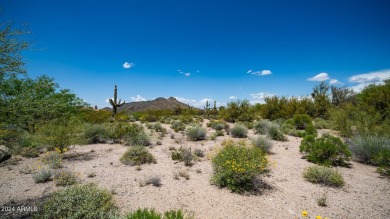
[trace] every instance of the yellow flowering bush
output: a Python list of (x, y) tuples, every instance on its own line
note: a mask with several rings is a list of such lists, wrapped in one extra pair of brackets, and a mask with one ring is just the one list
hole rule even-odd
[(227, 187), (234, 192), (240, 192), (252, 190), (254, 185), (253, 184), (255, 177), (264, 172), (268, 166), (268, 161), (264, 152), (260, 148), (254, 147), (248, 147), (244, 141), (237, 142), (231, 141), (225, 141), (222, 148), (212, 159), (214, 174), (212, 179), (213, 183), (222, 187)]

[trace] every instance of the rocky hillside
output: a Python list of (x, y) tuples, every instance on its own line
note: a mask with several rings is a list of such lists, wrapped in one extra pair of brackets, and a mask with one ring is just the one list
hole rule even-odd
[[(168, 99), (160, 97), (150, 101), (148, 101), (132, 102), (124, 104), (124, 105), (118, 108), (118, 112), (125, 111), (131, 112), (135, 112), (151, 110), (157, 110), (170, 109), (172, 110), (178, 107), (184, 108), (188, 108), (189, 106), (179, 101), (173, 97), (168, 98)], [(111, 108), (106, 107), (108, 108), (104, 108), (104, 109), (111, 110)]]

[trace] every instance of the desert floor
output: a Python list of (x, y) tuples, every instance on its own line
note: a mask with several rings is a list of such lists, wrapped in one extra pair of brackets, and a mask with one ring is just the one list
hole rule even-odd
[[(79, 173), (82, 183), (95, 182), (101, 187), (112, 191), (122, 213), (140, 208), (154, 208), (159, 211), (181, 208), (186, 211), (194, 214), (195, 218), (298, 218), (305, 209), (309, 214), (309, 218), (313, 218), (317, 215), (330, 218), (349, 218), (357, 219), (390, 218), (390, 184), (388, 178), (382, 178), (376, 171), (375, 167), (353, 162), (350, 168), (338, 168), (347, 184), (341, 189), (327, 187), (307, 182), (302, 176), (303, 169), (313, 164), (303, 159), (299, 152), (300, 138), (288, 136), (288, 142), (281, 142), (273, 141), (272, 153), (269, 157), (272, 167), (270, 173), (261, 177), (262, 181), (261, 194), (251, 195), (243, 195), (232, 193), (225, 188), (220, 188), (209, 183), (213, 172), (211, 162), (208, 155), (226, 139), (231, 137), (227, 135), (219, 137), (214, 141), (209, 140), (193, 142), (187, 141), (183, 133), (175, 133), (165, 124), (169, 132), (161, 141), (162, 145), (156, 145), (158, 133), (151, 133), (147, 131), (152, 137), (154, 145), (150, 150), (157, 160), (157, 164), (143, 165), (141, 170), (137, 170), (137, 166), (126, 166), (119, 161), (120, 157), (129, 147), (118, 144), (100, 144), (80, 146), (73, 146), (66, 154), (63, 167)], [(39, 158), (21, 158), (17, 165), (1, 165), (0, 170), (0, 206), (31, 204), (54, 191), (62, 188), (56, 187), (52, 181), (42, 184), (35, 184), (30, 174), (25, 174), (18, 172), (27, 166), (34, 167), (39, 166)], [(180, 148), (180, 146), (189, 147), (193, 150), (199, 148), (205, 151), (206, 156), (198, 161), (191, 167), (184, 166), (183, 162), (172, 161), (170, 147)], [(149, 176), (160, 176), (162, 184), (159, 188), (149, 185), (141, 187), (139, 183)], [(183, 178), (174, 179), (174, 173), (187, 168), (190, 177), (189, 181)], [(319, 207), (316, 200), (323, 194), (327, 195), (327, 207)], [(18, 216), (0, 212), (0, 218)], [(88, 179), (87, 175), (93, 172), (96, 176)], [(215, 131), (208, 128), (208, 136)], [(174, 133), (176, 139), (171, 139), (170, 133)], [(254, 135), (251, 130), (248, 140)]]

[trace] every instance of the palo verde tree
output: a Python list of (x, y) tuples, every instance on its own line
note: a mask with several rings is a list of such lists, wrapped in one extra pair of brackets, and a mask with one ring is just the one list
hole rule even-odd
[(330, 87), (329, 86), (326, 82), (322, 81), (320, 84), (315, 86), (311, 95), (314, 100), (315, 111), (316, 117), (326, 118), (328, 115), (328, 110), (330, 107), (330, 102), (329, 98), (328, 93)]
[(109, 101), (113, 108), (113, 115), (115, 116), (117, 112), (117, 108), (120, 107), (125, 104), (125, 102), (124, 100), (121, 104), (121, 100), (120, 98), (118, 102), (117, 99), (117, 85), (115, 85), (114, 90), (114, 99), (109, 99)]

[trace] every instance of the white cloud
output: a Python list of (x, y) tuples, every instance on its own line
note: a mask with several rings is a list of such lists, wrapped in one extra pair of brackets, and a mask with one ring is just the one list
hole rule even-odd
[[(204, 98), (200, 100), (196, 100), (190, 99), (179, 97), (175, 97), (177, 100), (181, 102), (189, 105), (192, 106), (203, 109), (203, 108), (208, 100), (208, 103), (209, 101), (210, 107), (212, 107), (214, 100), (212, 100), (214, 99)], [(218, 106), (221, 104), (217, 103), (217, 107)]]
[(336, 79), (330, 79), (329, 83), (332, 85), (335, 84), (341, 84), (339, 85), (344, 84)]
[(134, 102), (146, 101), (146, 99), (139, 95), (136, 95), (136, 97), (131, 97), (131, 100)]
[(383, 84), (383, 81), (390, 78), (390, 69), (384, 69), (386, 70), (382, 70), (373, 72), (351, 76), (348, 80), (348, 81), (353, 83), (357, 83), (359, 84), (351, 87), (355, 92), (359, 92), (369, 85), (372, 84)]
[(229, 96), (229, 99), (237, 99), (237, 97), (235, 96)]
[(191, 76), (191, 73), (188, 72), (188, 73), (183, 74), (187, 77)]
[(135, 66), (135, 64), (134, 63), (130, 63), (126, 62), (123, 64), (123, 68), (128, 69), (129, 69)]
[(272, 74), (271, 70), (266, 70), (256, 71), (248, 70), (247, 73), (248, 74), (256, 75), (261, 76), (269, 75)]
[(263, 92), (258, 93), (251, 94), (249, 95), (253, 98), (252, 99), (250, 102), (253, 104), (258, 103), (265, 103), (264, 99), (267, 97), (271, 97), (276, 95), (275, 94)]
[(323, 72), (321, 73), (320, 73), (317, 75), (311, 78), (306, 79), (309, 81), (324, 81), (329, 79), (329, 77), (327, 73)]
[(182, 70), (178, 70), (179, 73), (182, 74), (187, 77), (191, 76), (191, 73), (189, 72), (183, 72)]

